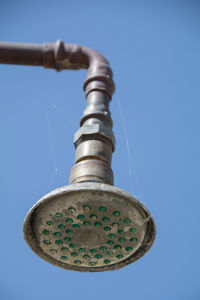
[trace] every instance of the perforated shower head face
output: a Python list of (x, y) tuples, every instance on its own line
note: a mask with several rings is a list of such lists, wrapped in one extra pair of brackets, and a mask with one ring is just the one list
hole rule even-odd
[(67, 269), (88, 272), (94, 272), (112, 270), (118, 269), (131, 263), (143, 256), (150, 248), (155, 238), (155, 224), (149, 212), (141, 203), (128, 193), (106, 184), (94, 183), (85, 183), (87, 182), (67, 186), (57, 189), (43, 197), (30, 211), (25, 219), (24, 228), (24, 235), (28, 244), (33, 251), (42, 258), (55, 265)]

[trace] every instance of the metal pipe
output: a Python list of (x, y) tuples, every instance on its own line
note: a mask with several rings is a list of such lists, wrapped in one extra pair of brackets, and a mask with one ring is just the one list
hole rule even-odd
[(46, 68), (53, 68), (58, 71), (71, 69), (76, 70), (83, 68), (88, 70), (87, 78), (84, 83), (84, 88), (87, 100), (87, 105), (80, 123), (81, 128), (76, 133), (74, 139), (74, 143), (77, 151), (75, 164), (72, 168), (70, 175), (70, 183), (86, 181), (95, 181), (104, 182), (109, 184), (113, 184), (113, 173), (110, 166), (111, 164), (112, 153), (115, 148), (115, 139), (112, 130), (113, 123), (111, 117), (109, 109), (109, 103), (113, 94), (115, 87), (112, 77), (113, 74), (108, 61), (101, 54), (94, 50), (89, 48), (74, 44), (65, 44), (60, 40), (55, 43), (47, 43), (42, 45), (34, 44), (17, 43), (7, 42), (0, 42), (0, 63), (5, 64), (30, 65), (33, 66), (42, 66)]
[(3, 64), (10, 64), (25, 65), (38, 66), (42, 66), (43, 64), (43, 55), (42, 50), (43, 46), (42, 45), (34, 44), (16, 43), (10, 42), (0, 42), (0, 63)]
[[(143, 256), (150, 248), (154, 241), (156, 232), (154, 221), (147, 209), (138, 200), (127, 193), (113, 186), (113, 173), (111, 167), (112, 152), (115, 148), (115, 139), (112, 129), (112, 121), (109, 110), (109, 105), (114, 89), (114, 83), (112, 79), (112, 72), (108, 62), (103, 56), (94, 50), (77, 45), (64, 44), (61, 40), (57, 42), (42, 45), (9, 43), (0, 43), (0, 63), (42, 66), (49, 68), (54, 68), (58, 71), (65, 69), (73, 69), (88, 68), (88, 74), (84, 85), (87, 101), (87, 105), (80, 123), (81, 127), (74, 136), (74, 144), (76, 148), (76, 158), (70, 174), (70, 185), (57, 189), (46, 195), (35, 204), (26, 217), (23, 230), (25, 239), (32, 250), (43, 259), (59, 267), (78, 271), (91, 272), (114, 270), (125, 266)], [(67, 224), (68, 229), (66, 229), (64, 224)]]
[(58, 71), (65, 70), (69, 70), (88, 69), (88, 75), (84, 85), (84, 89), (87, 95), (93, 90), (97, 90), (105, 92), (111, 97), (115, 90), (115, 86), (112, 77), (112, 71), (108, 62), (101, 54), (94, 50), (86, 47), (74, 44), (65, 44), (60, 40), (55, 43), (46, 43), (42, 45), (36, 44), (5, 42), (0, 42), (0, 63), (3, 64), (29, 65), (34, 66), (42, 66), (48, 68), (52, 68)]

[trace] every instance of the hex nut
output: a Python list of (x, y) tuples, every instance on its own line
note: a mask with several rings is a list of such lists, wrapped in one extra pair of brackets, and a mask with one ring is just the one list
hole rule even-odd
[(101, 124), (93, 124), (89, 125), (84, 125), (81, 127), (79, 129), (75, 134), (74, 137), (74, 144), (76, 148), (79, 144), (87, 139), (90, 139), (90, 135), (92, 140), (92, 136), (95, 136), (101, 138), (102, 137), (104, 141), (105, 139), (109, 140), (112, 146), (112, 150), (114, 153), (115, 147), (115, 142), (116, 144), (115, 137), (113, 131), (109, 128)]

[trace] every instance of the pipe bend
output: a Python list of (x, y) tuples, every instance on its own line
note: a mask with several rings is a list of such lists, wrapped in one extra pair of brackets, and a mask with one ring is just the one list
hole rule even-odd
[(115, 85), (113, 79), (113, 73), (110, 66), (109, 62), (107, 61), (105, 57), (95, 50), (89, 48), (83, 47), (81, 47), (83, 51), (83, 53), (85, 53), (88, 58), (89, 65), (88, 66), (88, 72), (87, 77), (84, 83), (84, 89), (87, 96), (92, 90), (96, 90), (103, 91), (107, 93), (111, 100), (113, 94), (115, 90)]
[(111, 97), (115, 90), (115, 85), (113, 79), (112, 80), (113, 74), (109, 63), (105, 57), (95, 50), (76, 44), (65, 44), (60, 40), (55, 43), (49, 43), (43, 45), (43, 65), (48, 68), (52, 68), (52, 63), (54, 64), (54, 68), (58, 71), (69, 69), (75, 70), (80, 69), (88, 69), (87, 77), (84, 83), (84, 89), (87, 96), (91, 91), (98, 90), (107, 93)]
[(76, 70), (84, 68), (84, 69), (88, 69), (87, 77), (84, 83), (84, 89), (87, 96), (92, 91), (100, 91), (106, 93), (111, 98), (115, 90), (115, 86), (112, 78), (113, 76), (109, 63), (100, 53), (92, 49), (82, 46), (74, 44), (64, 44), (60, 39), (55, 43), (47, 43), (42, 45), (34, 44), (17, 43), (7, 42), (0, 42), (0, 63), (7, 64), (27, 65), (38, 66), (43, 66), (47, 68), (53, 68), (58, 71), (70, 69)]

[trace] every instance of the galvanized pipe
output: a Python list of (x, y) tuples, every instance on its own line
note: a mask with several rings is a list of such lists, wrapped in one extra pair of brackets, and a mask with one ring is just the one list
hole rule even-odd
[(47, 43), (42, 45), (34, 44), (17, 43), (7, 42), (0, 42), (0, 63), (3, 64), (29, 65), (34, 66), (42, 66), (46, 68), (53, 68), (59, 71), (64, 70), (68, 70), (88, 69), (87, 77), (84, 83), (84, 89), (87, 100), (87, 105), (80, 123), (81, 127), (75, 135), (74, 142), (77, 151), (75, 164), (72, 168), (70, 176), (70, 183), (74, 183), (86, 181), (93, 181), (104, 182), (109, 184), (113, 184), (113, 174), (110, 166), (111, 164), (112, 153), (115, 148), (115, 139), (112, 130), (113, 125), (109, 109), (109, 103), (115, 90), (115, 86), (112, 77), (112, 71), (108, 62), (100, 53), (92, 49), (78, 45), (72, 44), (64, 44), (61, 40), (54, 43)]
[[(112, 72), (108, 62), (102, 55), (95, 51), (78, 45), (70, 45), (59, 41), (55, 43), (41, 45), (10, 43), (0, 43), (0, 63), (42, 66), (49, 68), (54, 68), (59, 71), (63, 69), (73, 69), (88, 68), (88, 74), (84, 85), (87, 101), (87, 105), (80, 123), (81, 127), (74, 136), (74, 142), (76, 149), (76, 159), (70, 174), (70, 181), (71, 185), (60, 188), (47, 194), (35, 204), (26, 217), (23, 230), (25, 239), (32, 250), (43, 259), (55, 265), (63, 268), (77, 271), (92, 272), (115, 270), (125, 266), (135, 261), (144, 255), (150, 248), (154, 241), (156, 232), (154, 221), (147, 209), (138, 200), (122, 190), (111, 186), (113, 182), (113, 173), (111, 167), (112, 152), (115, 148), (115, 139), (112, 129), (112, 121), (109, 110), (109, 105), (114, 89), (114, 83), (112, 79)], [(109, 226), (100, 226), (109, 221)], [(69, 229), (65, 232), (65, 221)], [(75, 245), (79, 251), (73, 253)], [(74, 244), (66, 244), (72, 240)], [(65, 236), (64, 232), (70, 236)], [(105, 249), (110, 249), (106, 253)], [(107, 231), (111, 231), (108, 235)]]
[(91, 91), (87, 96), (87, 105), (80, 123), (82, 127), (75, 133), (74, 142), (76, 149), (76, 162), (71, 171), (70, 176), (70, 183), (76, 183), (86, 181), (94, 181), (107, 183), (112, 185), (114, 181), (111, 167), (112, 153), (115, 148), (115, 139), (112, 130), (112, 121), (109, 110), (109, 97), (106, 93), (98, 91)]
[(19, 43), (7, 42), (0, 42), (0, 63), (3, 64), (29, 65), (34, 66), (43, 66), (47, 68), (52, 68), (58, 71), (65, 70), (69, 70), (88, 69), (88, 75), (84, 85), (84, 89), (87, 95), (92, 90), (98, 90), (106, 92), (111, 97), (115, 89), (114, 83), (112, 79), (112, 71), (108, 62), (101, 54), (94, 50), (86, 47), (74, 44), (65, 44), (60, 40), (55, 43), (46, 43), (42, 45), (38, 44)]
[(43, 47), (42, 45), (36, 44), (15, 43), (13, 42), (0, 42), (0, 63), (3, 64), (10, 64), (25, 65), (38, 66), (42, 66), (43, 64), (43, 50), (42, 52)]

